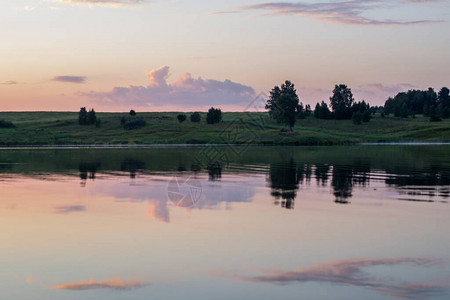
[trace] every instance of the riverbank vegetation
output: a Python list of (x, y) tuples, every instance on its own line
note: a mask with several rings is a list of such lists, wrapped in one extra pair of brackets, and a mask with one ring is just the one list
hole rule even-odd
[(77, 145), (100, 144), (205, 144), (209, 143), (224, 144), (270, 144), (325, 145), (347, 144), (365, 142), (450, 142), (450, 119), (444, 119), (440, 122), (430, 122), (429, 117), (417, 114), (414, 118), (402, 118), (391, 115), (382, 117), (380, 113), (375, 113), (370, 122), (356, 125), (351, 120), (319, 119), (309, 116), (302, 119), (297, 119), (293, 132), (284, 132), (284, 125), (269, 117), (266, 112), (240, 113), (222, 112), (222, 122), (210, 125), (206, 123), (206, 113), (200, 113), (202, 122), (186, 122), (180, 123), (177, 118), (178, 112), (169, 112), (137, 113), (139, 119), (145, 121), (145, 125), (138, 129), (128, 130), (124, 129), (121, 120), (124, 116), (129, 117), (128, 113), (105, 113), (97, 112), (97, 118), (101, 120), (101, 126), (79, 126), (77, 112), (0, 112), (0, 120), (12, 123), (16, 127), (0, 128), (0, 145)]

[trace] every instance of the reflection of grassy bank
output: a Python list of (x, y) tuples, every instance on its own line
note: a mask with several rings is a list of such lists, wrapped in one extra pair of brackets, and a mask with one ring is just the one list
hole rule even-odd
[(280, 132), (281, 126), (269, 119), (266, 113), (224, 113), (222, 123), (208, 126), (202, 113), (202, 123), (193, 123), (186, 121), (180, 124), (176, 119), (177, 113), (138, 113), (138, 117), (146, 119), (146, 126), (136, 130), (124, 130), (120, 123), (121, 117), (128, 114), (120, 113), (96, 113), (103, 123), (99, 129), (94, 126), (78, 126), (77, 112), (0, 112), (0, 118), (14, 123), (17, 128), (0, 128), (0, 145), (54, 145), (73, 144), (77, 145), (88, 144), (171, 144), (242, 143), (275, 144), (323, 145), (345, 144), (363, 142), (435, 141), (441, 141), (450, 142), (450, 119), (442, 122), (430, 123), (427, 118), (405, 119), (375, 117), (371, 122), (361, 125), (355, 125), (350, 121), (320, 120), (312, 118), (298, 120), (293, 133), (286, 133)]

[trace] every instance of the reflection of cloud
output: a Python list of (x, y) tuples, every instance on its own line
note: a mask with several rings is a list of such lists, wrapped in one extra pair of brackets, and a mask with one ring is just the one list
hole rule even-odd
[(75, 205), (73, 206), (63, 206), (55, 207), (55, 212), (61, 214), (66, 214), (74, 212), (82, 212), (86, 210), (85, 206), (79, 205)]
[(63, 284), (52, 287), (52, 289), (59, 290), (74, 290), (78, 291), (96, 289), (107, 289), (124, 290), (144, 287), (150, 285), (150, 283), (139, 280), (129, 280), (129, 281), (121, 279), (111, 279), (113, 280), (98, 281), (90, 280), (90, 281), (67, 283), (69, 284)]
[[(133, 184), (132, 188), (124, 188), (122, 184), (118, 184), (115, 182), (98, 182), (94, 193), (115, 197), (116, 201), (139, 202), (145, 202), (149, 204), (147, 211), (147, 216), (157, 221), (166, 222), (170, 222), (170, 201), (168, 197), (168, 183), (167, 178), (162, 181), (155, 181), (151, 184), (147, 183), (148, 178), (137, 179), (133, 179)], [(255, 190), (254, 186), (241, 183), (211, 182), (205, 180), (197, 179), (200, 183), (202, 187), (202, 194), (200, 199), (189, 210), (213, 209), (218, 208), (221, 203), (225, 203), (227, 209), (233, 203), (251, 202), (255, 194)]]
[(246, 105), (255, 97), (255, 91), (251, 87), (238, 83), (227, 80), (222, 81), (210, 79), (195, 78), (189, 73), (187, 73), (176, 81), (172, 83), (167, 83), (170, 69), (167, 65), (163, 67), (147, 72), (148, 82), (147, 86), (114, 87), (112, 91), (106, 92), (98, 92), (94, 91), (80, 94), (91, 98), (96, 102), (108, 104), (120, 104), (148, 106), (181, 105), (193, 107), (217, 105)]
[(37, 281), (36, 280), (34, 277), (35, 276), (30, 275), (26, 277), (26, 282), (27, 284), (31, 284)]
[(162, 222), (169, 223), (170, 219), (169, 209), (168, 209), (167, 205), (167, 201), (152, 201), (149, 205), (147, 211), (147, 216), (151, 217), (154, 220)]
[(68, 83), (75, 83), (80, 84), (85, 83), (86, 77), (80, 76), (57, 76), (52, 79), (52, 81), (54, 81)]
[(435, 296), (443, 293), (448, 284), (436, 283), (429, 282), (425, 283), (404, 283), (384, 282), (372, 276), (364, 271), (363, 268), (377, 266), (392, 266), (400, 264), (406, 264), (423, 267), (430, 267), (440, 263), (440, 260), (431, 258), (397, 258), (395, 259), (366, 259), (344, 260), (318, 265), (314, 267), (297, 271), (284, 271), (275, 273), (272, 275), (249, 277), (239, 277), (240, 280), (255, 282), (270, 282), (282, 284), (287, 284), (293, 282), (325, 282), (350, 285), (368, 288), (381, 292), (387, 295), (409, 299), (423, 299), (430, 296)]
[[(388, 1), (378, 0), (355, 0), (351, 1), (339, 2), (341, 1), (315, 3), (299, 2), (265, 3), (256, 4), (243, 7), (241, 10), (264, 10), (269, 11), (275, 14), (287, 15), (310, 16), (320, 20), (342, 24), (355, 25), (407, 25), (418, 24), (435, 23), (441, 21), (423, 20), (402, 21), (394, 20), (377, 20), (370, 18), (364, 17), (363, 14), (377, 9), (382, 7)], [(389, 2), (398, 4), (402, 2), (406, 4), (425, 4), (432, 1), (418, 1), (398, 0)]]
[(85, 5), (91, 6), (96, 5), (105, 5), (114, 6), (135, 5), (144, 2), (143, 0), (52, 0), (55, 2), (66, 3), (70, 4)]

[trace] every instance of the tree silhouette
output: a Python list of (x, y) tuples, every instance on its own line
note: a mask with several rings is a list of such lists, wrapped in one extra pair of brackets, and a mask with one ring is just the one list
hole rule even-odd
[(279, 123), (288, 125), (292, 132), (297, 118), (299, 106), (299, 99), (295, 89), (294, 84), (287, 80), (281, 87), (275, 86), (270, 93), (270, 97), (266, 104), (265, 108), (269, 110), (269, 115)]
[(345, 84), (335, 85), (332, 97), (330, 97), (330, 103), (336, 119), (350, 119), (352, 115), (352, 111), (351, 108), (354, 101), (353, 95), (350, 88), (348, 88)]

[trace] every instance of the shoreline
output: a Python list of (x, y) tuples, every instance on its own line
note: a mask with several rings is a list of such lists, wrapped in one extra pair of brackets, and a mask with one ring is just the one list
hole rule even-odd
[(289, 147), (334, 147), (357, 146), (417, 146), (415, 147), (424, 146), (450, 146), (450, 142), (387, 142), (373, 143), (361, 142), (363, 143), (326, 145), (303, 145), (281, 144), (133, 144), (129, 145), (115, 144), (91, 145), (14, 145), (8, 146), (0, 145), (0, 150), (22, 150), (45, 149), (101, 149), (138, 149), (171, 148), (191, 148), (214, 147)]

